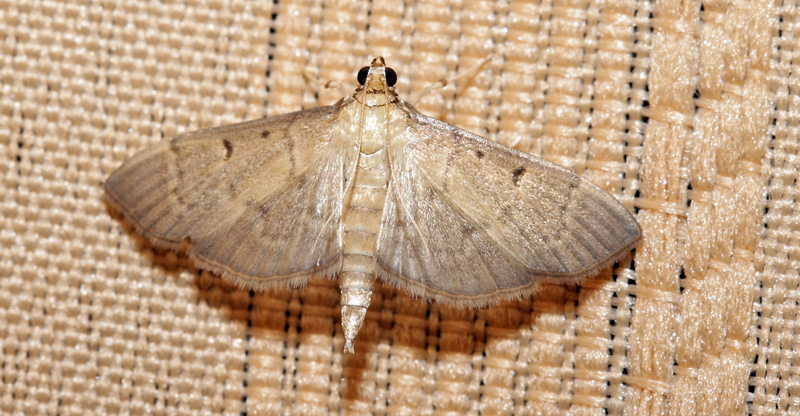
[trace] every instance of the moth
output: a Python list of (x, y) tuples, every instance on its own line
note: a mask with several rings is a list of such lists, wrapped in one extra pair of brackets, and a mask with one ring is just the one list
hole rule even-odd
[(376, 278), (420, 298), (465, 307), (480, 307), (532, 294), (542, 282), (575, 283), (596, 274), (628, 253), (640, 240), (640, 228), (632, 214), (612, 196), (571, 170), (504, 146), (422, 114), (395, 94), (396, 74), (380, 56), (359, 71), (356, 91), (332, 105), (185, 134), (143, 150), (128, 160), (109, 177), (105, 185), (107, 201), (156, 246), (176, 250), (188, 239), (187, 253), (199, 267), (220, 275), (239, 286), (256, 290), (285, 286), (300, 287), (314, 276), (340, 279), (344, 350), (350, 353), (367, 311)]

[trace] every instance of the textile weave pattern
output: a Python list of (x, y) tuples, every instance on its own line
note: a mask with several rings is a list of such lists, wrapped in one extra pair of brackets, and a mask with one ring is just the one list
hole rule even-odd
[[(798, 181), (800, 115), (795, 2), (564, 1), (418, 2), (393, 0), (376, 2), (143, 1), (84, 0), (46, 1), (0, 0), (0, 413), (13, 415), (196, 414), (263, 415), (306, 414), (538, 414), (612, 415), (799, 414), (800, 404), (796, 355), (800, 264)], [(103, 182), (124, 160), (145, 147), (189, 131), (331, 104), (342, 97), (338, 89), (323, 87), (329, 79), (353, 89), (356, 71), (379, 54), (398, 72), (397, 92), (407, 100), (436, 81), (463, 73), (489, 55), (493, 59), (471, 75), (425, 96), (416, 107), (423, 113), (575, 170), (620, 199), (640, 220), (645, 240), (628, 258), (577, 287), (548, 285), (530, 298), (485, 309), (451, 309), (378, 284), (353, 356), (343, 355), (337, 282), (317, 278), (304, 288), (257, 293), (239, 289), (194, 266), (184, 253), (155, 249), (103, 201)]]

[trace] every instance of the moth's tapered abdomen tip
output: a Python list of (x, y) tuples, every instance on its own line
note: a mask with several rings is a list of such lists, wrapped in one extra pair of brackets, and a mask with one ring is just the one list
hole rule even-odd
[(342, 308), (342, 325), (345, 341), (344, 352), (349, 353), (355, 352), (353, 348), (355, 339), (361, 328), (366, 314), (366, 308), (364, 307), (351, 305), (344, 305)]

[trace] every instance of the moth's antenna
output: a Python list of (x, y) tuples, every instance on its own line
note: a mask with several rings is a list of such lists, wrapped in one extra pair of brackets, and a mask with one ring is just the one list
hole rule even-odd
[(410, 103), (415, 106), (419, 101), (422, 98), (430, 92), (436, 89), (442, 88), (453, 82), (465, 77), (471, 76), (481, 68), (485, 64), (494, 57), (490, 55), (481, 60), (476, 65), (464, 72), (454, 77), (440, 80), (428, 86), (419, 93)]

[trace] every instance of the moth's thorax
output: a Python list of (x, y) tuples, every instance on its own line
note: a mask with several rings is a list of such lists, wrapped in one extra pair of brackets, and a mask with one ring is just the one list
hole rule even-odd
[(379, 107), (364, 107), (364, 114), (362, 127), (360, 133), (361, 149), (361, 153), (368, 155), (376, 152), (385, 148), (387, 141), (387, 127), (386, 120), (387, 116), (386, 105)]

